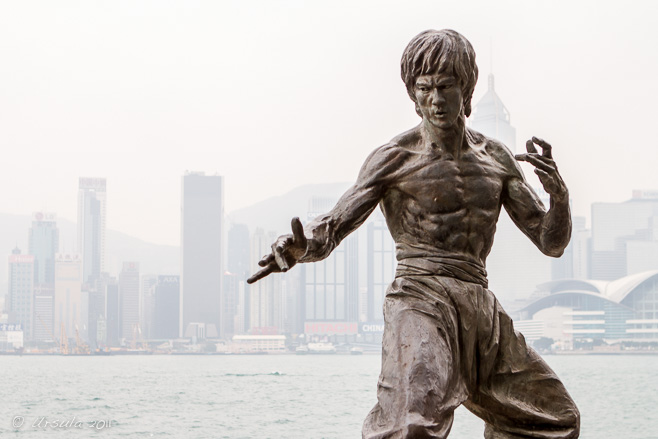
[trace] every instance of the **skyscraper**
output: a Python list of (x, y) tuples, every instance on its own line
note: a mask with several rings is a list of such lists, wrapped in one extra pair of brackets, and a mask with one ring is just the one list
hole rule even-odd
[(34, 307), (33, 330), (33, 339), (40, 341), (53, 341), (54, 329), (53, 323), (54, 311), (54, 282), (51, 284), (35, 284), (34, 289)]
[(186, 173), (182, 178), (181, 221), (181, 258), (180, 335), (186, 337), (217, 337), (221, 326), (221, 301), (223, 265), (222, 232), (224, 218), (223, 197), (224, 184), (221, 176), (207, 176), (202, 173)]
[(178, 337), (179, 333), (179, 325), (180, 283), (179, 276), (158, 276), (158, 280), (155, 289), (154, 305), (153, 324), (153, 332), (151, 337), (155, 339), (174, 339)]
[(135, 262), (124, 262), (122, 270), (119, 276), (119, 291), (120, 317), (121, 337), (131, 341), (140, 322), (140, 302), (139, 298), (140, 286), (139, 263)]
[(59, 232), (56, 222), (54, 213), (48, 213), (38, 212), (33, 214), (32, 226), (29, 230), (29, 254), (34, 255), (34, 282), (37, 284), (48, 284), (52, 286), (54, 283), (55, 261), (55, 255), (59, 250)]
[(9, 258), (9, 308), (11, 312), (10, 323), (14, 323), (22, 325), (25, 340), (26, 339), (31, 339), (33, 334), (34, 290), (34, 256), (21, 254), (20, 249), (15, 248)]
[(144, 338), (147, 339), (152, 338), (153, 319), (155, 303), (155, 289), (158, 282), (158, 275), (147, 274), (149, 275), (141, 275), (140, 307), (140, 327)]
[(61, 332), (62, 324), (68, 337), (74, 337), (76, 326), (81, 328), (88, 323), (83, 318), (83, 314), (87, 313), (83, 311), (82, 288), (82, 258), (76, 254), (61, 254), (57, 253), (55, 257), (55, 283), (54, 316), (54, 332), (58, 337)]
[(78, 253), (82, 254), (83, 262), (83, 282), (91, 284), (100, 277), (100, 273), (104, 271), (105, 261), (106, 215), (106, 178), (79, 178), (77, 238)]
[(119, 290), (119, 286), (116, 278), (109, 278), (105, 284), (106, 312), (106, 339), (105, 341), (108, 346), (118, 346), (121, 334), (120, 309)]
[(488, 90), (475, 107), (474, 113), (470, 120), (470, 127), (479, 132), (502, 142), (514, 153), (516, 148), (516, 130), (511, 124), (510, 114), (500, 98), (495, 91), (494, 86), (494, 75), (489, 73), (488, 80)]

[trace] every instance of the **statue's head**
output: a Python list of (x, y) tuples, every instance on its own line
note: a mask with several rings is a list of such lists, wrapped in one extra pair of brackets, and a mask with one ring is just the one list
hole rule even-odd
[[(414, 91), (415, 82), (418, 76), (446, 72), (451, 74), (460, 81), (464, 103), (464, 114), (467, 118), (471, 113), (471, 99), (478, 76), (478, 70), (475, 60), (475, 52), (469, 41), (456, 31), (445, 29), (443, 30), (427, 30), (415, 36), (405, 49), (401, 61), (401, 75), (411, 99), (417, 103)], [(422, 117), (417, 107), (417, 112)]]

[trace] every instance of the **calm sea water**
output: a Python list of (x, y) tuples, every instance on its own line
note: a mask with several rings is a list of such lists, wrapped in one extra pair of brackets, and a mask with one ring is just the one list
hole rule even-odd
[[(376, 386), (380, 362), (379, 356), (121, 356), (99, 357), (0, 357), (2, 396), (0, 400), (0, 435), (4, 437), (34, 438), (87, 437), (124, 438), (359, 438), (362, 421), (376, 400)], [(547, 360), (562, 379), (578, 404), (582, 414), (582, 439), (658, 439), (658, 356), (547, 356)], [(464, 409), (459, 408), (450, 439), (482, 438), (483, 423)]]

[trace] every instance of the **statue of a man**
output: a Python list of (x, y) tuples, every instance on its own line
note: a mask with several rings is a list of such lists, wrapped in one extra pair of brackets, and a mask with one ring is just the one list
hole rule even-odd
[[(292, 219), (292, 234), (280, 236), (259, 264), (263, 268), (248, 280), (250, 284), (273, 272), (284, 272), (297, 263), (322, 260), (379, 205), (395, 242), (398, 265), (395, 279), (387, 291), (384, 306), (385, 329), (383, 337), (382, 368), (378, 384), (378, 402), (366, 418), (362, 432), (363, 438), (447, 438), (452, 425), (454, 411), (461, 403), (486, 422), (484, 438), (577, 438), (579, 434), (579, 411), (555, 373), (513, 328), (512, 322), (488, 287), (484, 262), (491, 249), (501, 207), (505, 208), (515, 223), (545, 255), (559, 258), (570, 240), (571, 226), (568, 191), (553, 160), (551, 144), (534, 137), (526, 143), (527, 153), (514, 156), (504, 145), (465, 126), (465, 118), (471, 114), (471, 100), (478, 74), (474, 51), (467, 39), (453, 30), (428, 30), (415, 37), (405, 49), (401, 62), (401, 76), (423, 122), (372, 152), (360, 171), (356, 184), (343, 195), (333, 209), (303, 227), (298, 218)], [(548, 212), (527, 182), (516, 160), (530, 162), (551, 200)]]

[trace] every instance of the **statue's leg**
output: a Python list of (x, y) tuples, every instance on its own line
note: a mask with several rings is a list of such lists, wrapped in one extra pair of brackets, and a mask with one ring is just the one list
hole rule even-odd
[(480, 354), (477, 388), (472, 391), (469, 400), (463, 404), (486, 422), (485, 438), (492, 439), (529, 438), (538, 439), (574, 439), (579, 437), (580, 416), (576, 405), (557, 376), (536, 352), (526, 345), (525, 338), (514, 330), (512, 321), (489, 290), (483, 289), (479, 299), (478, 314), (478, 350)]
[[(465, 388), (455, 367), (455, 360), (459, 354), (455, 331), (449, 326), (455, 321), (454, 310), (448, 304), (424, 300), (404, 294), (390, 294), (395, 292), (419, 287), (413, 281), (398, 279), (390, 288), (384, 305), (385, 325), (382, 346), (382, 368), (378, 386), (378, 402), (365, 420), (362, 433), (363, 438), (446, 438), (452, 425), (454, 409), (466, 398)], [(437, 303), (442, 309), (437, 313)]]

